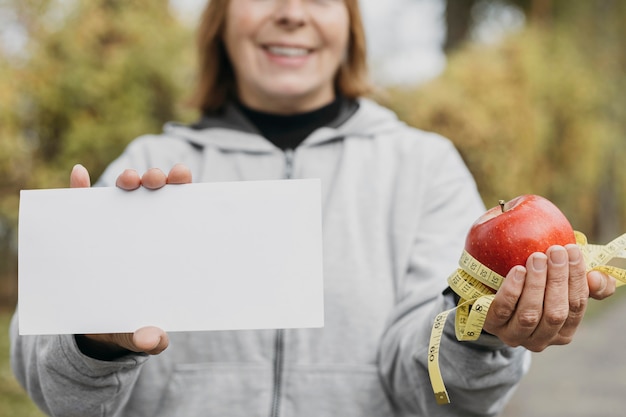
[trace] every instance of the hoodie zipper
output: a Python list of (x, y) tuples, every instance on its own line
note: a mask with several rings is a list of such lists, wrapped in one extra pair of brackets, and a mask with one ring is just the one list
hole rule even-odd
[(291, 179), (293, 175), (293, 168), (294, 150), (290, 149), (286, 149), (284, 152), (285, 156), (285, 165), (284, 178), (287, 179)]
[(279, 417), (279, 412), (280, 400), (282, 384), (282, 379), (284, 356), (284, 329), (277, 329), (275, 336), (274, 368), (273, 383), (273, 396), (270, 417)]
[[(281, 396), (284, 358), (284, 329), (278, 329), (275, 334), (275, 338), (273, 376), (273, 393), (271, 411), (270, 417), (279, 417), (280, 397)], [(284, 179), (290, 179), (293, 177), (293, 166), (294, 152), (291, 148), (284, 151), (285, 157), (285, 162)]]

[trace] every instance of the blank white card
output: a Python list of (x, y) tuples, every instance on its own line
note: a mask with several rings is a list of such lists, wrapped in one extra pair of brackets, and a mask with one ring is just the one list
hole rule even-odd
[(320, 180), (281, 180), (168, 185), (156, 191), (141, 189), (129, 192), (114, 188), (22, 190), (20, 200), (19, 227), (19, 334), (66, 334), (130, 332), (147, 325), (158, 326), (167, 331), (189, 331), (323, 327), (323, 294)]

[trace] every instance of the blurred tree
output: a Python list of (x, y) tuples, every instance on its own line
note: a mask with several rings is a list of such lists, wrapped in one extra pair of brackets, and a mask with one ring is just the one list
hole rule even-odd
[(576, 228), (585, 232), (594, 240), (603, 242), (626, 230), (626, 172), (623, 168), (626, 157), (626, 63), (624, 43), (626, 39), (626, 3), (618, 1), (581, 2), (537, 0), (517, 3), (532, 17), (523, 32), (512, 35), (497, 45), (484, 45), (468, 42), (449, 53), (449, 65), (443, 77), (414, 91), (393, 93), (389, 103), (411, 124), (442, 133), (455, 141), (475, 176), (486, 204), (493, 207), (500, 198), (509, 198), (522, 193), (542, 194), (556, 202), (566, 213)]
[(16, 238), (14, 232), (17, 219), (18, 191), (21, 184), (26, 183), (31, 166), (32, 159), (28, 145), (21, 137), (15, 111), (18, 101), (18, 92), (15, 86), (14, 71), (4, 60), (0, 60), (0, 178), (3, 178), (0, 182), (0, 282), (6, 285), (0, 285), (0, 306), (2, 305), (2, 301), (13, 297), (16, 290), (16, 284), (14, 279), (17, 269), (15, 260), (16, 244)]
[[(128, 141), (138, 134), (159, 130), (163, 122), (180, 116), (181, 80), (187, 79), (191, 68), (189, 57), (180, 54), (193, 46), (188, 34), (168, 13), (167, 1), (140, 0), (129, 2), (118, 0), (78, 1), (76, 9), (71, 11), (65, 19), (62, 28), (46, 33), (45, 38), (36, 43), (24, 84), (24, 96), (27, 101), (27, 111), (22, 114), (23, 127), (33, 133), (33, 139), (37, 145), (37, 157), (42, 161), (37, 166), (46, 166), (45, 178), (36, 178), (37, 185), (47, 187), (47, 180), (65, 185), (68, 165), (79, 160), (97, 176)], [(51, 175), (50, 168), (59, 168)]]
[(446, 38), (444, 42), (444, 50), (448, 52), (453, 50), (469, 37), (470, 30), (474, 23), (474, 19), (472, 15), (472, 11), (477, 1), (478, 0), (446, 0), (445, 16), (446, 28)]
[(3, 260), (0, 272), (4, 290), (0, 292), (14, 301), (15, 261), (15, 237), (19, 189), (67, 187), (71, 166), (80, 162), (97, 178), (108, 163), (118, 155), (129, 141), (140, 134), (160, 131), (163, 123), (172, 119), (185, 120), (193, 116), (182, 104), (193, 74), (193, 41), (191, 31), (171, 16), (167, 0), (89, 0), (68, 2), (60, 0), (4, 0), (2, 8), (11, 10), (27, 34), (26, 50), (18, 56), (2, 56), (0, 68), (0, 172), (4, 177), (0, 187), (0, 249)]
[[(534, 24), (546, 24), (550, 22), (556, 4), (551, 0), (444, 0), (446, 3), (445, 13), (446, 31), (446, 39), (444, 43), (444, 51), (449, 52), (454, 50), (465, 42), (471, 40), (473, 32), (477, 26), (488, 20), (490, 15), (489, 11), (494, 8), (513, 7), (523, 12), (527, 20)], [(571, 6), (572, 1), (566, 1), (556, 0), (560, 9), (566, 9)]]

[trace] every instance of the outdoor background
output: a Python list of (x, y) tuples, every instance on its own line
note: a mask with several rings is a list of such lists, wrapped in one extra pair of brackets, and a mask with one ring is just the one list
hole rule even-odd
[[(375, 97), (412, 126), (439, 132), (454, 141), (476, 179), (487, 207), (524, 193), (541, 194), (559, 205), (576, 229), (585, 232), (592, 242), (604, 243), (626, 231), (626, 24), (626, 2), (621, 0), (362, 0), (374, 78), (380, 88)], [(202, 1), (125, 0), (0, 0), (0, 416), (40, 416), (12, 376), (8, 363), (8, 322), (17, 298), (17, 232), (19, 189), (66, 187), (74, 163), (86, 165), (94, 180), (131, 139), (141, 134), (159, 132), (164, 121), (193, 121), (198, 115), (184, 104), (194, 80), (194, 22), (201, 8)], [(535, 357), (535, 365), (505, 412), (505, 416), (623, 416), (626, 362), (618, 353), (626, 340), (626, 298), (620, 291), (613, 299), (593, 304), (577, 339), (568, 347), (553, 347)]]

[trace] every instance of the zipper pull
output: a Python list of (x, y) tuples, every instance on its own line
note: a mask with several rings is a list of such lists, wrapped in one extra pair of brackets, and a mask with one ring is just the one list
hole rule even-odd
[(293, 168), (294, 150), (290, 149), (286, 149), (285, 152), (285, 168), (284, 177), (287, 179), (291, 179), (293, 175)]

